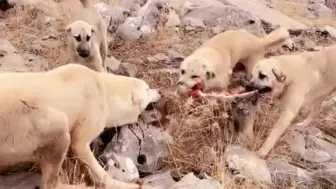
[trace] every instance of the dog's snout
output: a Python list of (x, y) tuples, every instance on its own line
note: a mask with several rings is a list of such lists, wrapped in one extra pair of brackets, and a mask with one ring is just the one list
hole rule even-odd
[(182, 81), (178, 81), (177, 84), (178, 85), (183, 85), (184, 83)]
[(90, 54), (90, 52), (91, 51), (87, 50), (81, 48), (77, 48), (77, 52), (79, 55), (80, 56), (83, 58), (87, 58)]

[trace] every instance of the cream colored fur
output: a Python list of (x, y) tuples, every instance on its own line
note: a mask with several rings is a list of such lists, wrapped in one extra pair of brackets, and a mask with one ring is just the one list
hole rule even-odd
[(106, 71), (105, 61), (108, 51), (107, 38), (106, 40), (107, 31), (107, 27), (103, 20), (101, 16), (95, 8), (90, 5), (89, 0), (79, 0), (82, 2), (84, 9), (77, 14), (72, 18), (73, 22), (68, 25), (66, 29), (68, 38), (68, 48), (67, 46), (69, 57), (71, 62), (79, 63), (84, 65), (94, 70), (99, 72)]
[(113, 127), (136, 122), (140, 113), (144, 110), (149, 103), (158, 101), (161, 97), (157, 90), (151, 89), (145, 81), (139, 79), (105, 73), (96, 72), (84, 66), (76, 64), (68, 64), (47, 72), (31, 73), (0, 73), (0, 102), (2, 106), (0, 113), (0, 166), (9, 166), (23, 161), (40, 163), (42, 171), (42, 177), (43, 189), (51, 189), (57, 186), (59, 170), (64, 159), (69, 145), (80, 160), (86, 163), (91, 171), (95, 176), (96, 181), (105, 183), (108, 189), (140, 189), (139, 184), (125, 183), (114, 180), (108, 176), (106, 172), (98, 163), (91, 151), (89, 145), (103, 130), (106, 126)]
[[(274, 31), (262, 38), (260, 38), (244, 30), (233, 30), (221, 33), (213, 37), (204, 43), (201, 47), (197, 49), (181, 63), (180, 67), (181, 73), (179, 80), (179, 91), (183, 93), (187, 92), (191, 88), (198, 82), (203, 81), (204, 83), (204, 92), (211, 90), (218, 90), (220, 91), (225, 90), (229, 83), (229, 79), (232, 73), (232, 68), (239, 62), (243, 63), (249, 74), (251, 70), (256, 61), (261, 59), (264, 57), (265, 51), (272, 47), (278, 46), (284, 43), (289, 38), (289, 34), (287, 30), (283, 28), (281, 28)], [(198, 77), (191, 78), (196, 75)]]
[[(280, 28), (261, 38), (260, 38), (244, 30), (235, 30), (224, 32), (213, 37), (204, 43), (201, 47), (197, 49), (181, 63), (180, 67), (181, 73), (178, 83), (178, 92), (181, 94), (185, 94), (193, 88), (196, 83), (202, 83), (202, 92), (215, 91), (224, 91), (228, 86), (233, 67), (240, 61), (245, 67), (248, 73), (250, 74), (253, 66), (257, 61), (263, 58), (266, 50), (283, 44), (289, 37), (288, 29)], [(253, 138), (253, 127), (256, 110), (251, 110), (251, 112), (242, 133), (244, 138)]]
[(257, 153), (262, 157), (266, 156), (273, 147), (277, 141), (283, 134), (291, 123), (291, 122), (298, 114), (302, 107), (307, 106), (310, 110), (308, 117), (303, 121), (298, 124), (298, 126), (303, 127), (308, 126), (316, 115), (319, 113), (319, 108), (322, 101), (331, 93), (336, 90), (336, 59), (335, 55), (336, 51), (336, 44), (320, 51), (314, 52), (305, 52), (279, 56), (275, 56), (271, 58), (262, 60), (257, 63), (253, 69), (252, 76), (251, 85), (258, 89), (268, 88), (271, 89), (274, 96), (280, 99), (280, 116), (268, 137)]

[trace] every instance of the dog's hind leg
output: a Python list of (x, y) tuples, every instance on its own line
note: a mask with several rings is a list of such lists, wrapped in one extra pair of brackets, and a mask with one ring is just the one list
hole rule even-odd
[(45, 140), (50, 140), (46, 144), (38, 149), (35, 153), (39, 157), (40, 161), (41, 168), (42, 174), (42, 189), (52, 189), (56, 188), (59, 182), (59, 173), (63, 162), (66, 156), (66, 154), (70, 144), (70, 136), (68, 122), (67, 118), (64, 114), (52, 109), (47, 109), (48, 112), (46, 116), (47, 121), (39, 121), (42, 122), (46, 122), (50, 125), (41, 125), (41, 127), (49, 128), (50, 129), (43, 131), (46, 132)]
[(314, 118), (318, 115), (320, 106), (323, 100), (323, 98), (321, 98), (319, 99), (314, 102), (309, 106), (307, 107), (311, 110), (308, 111), (310, 111), (307, 117), (302, 121), (296, 124), (296, 125), (295, 129), (299, 129), (297, 130), (303, 129), (308, 126), (310, 125)]

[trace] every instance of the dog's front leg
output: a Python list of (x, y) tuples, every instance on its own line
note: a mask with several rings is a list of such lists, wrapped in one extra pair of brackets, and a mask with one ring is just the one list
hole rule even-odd
[(106, 187), (104, 188), (109, 189), (140, 189), (140, 185), (133, 183), (126, 183), (115, 180), (111, 178), (108, 174), (100, 165), (95, 158), (89, 147), (89, 143), (87, 143), (77, 142), (74, 146), (73, 144), (73, 149), (80, 160), (87, 164), (90, 170), (98, 179), (98, 181), (104, 183)]
[(288, 96), (296, 93), (289, 93), (289, 95), (285, 96), (281, 104), (284, 106), (281, 111), (280, 113), (280, 117), (277, 121), (274, 127), (266, 140), (258, 151), (257, 153), (259, 157), (263, 157), (267, 156), (269, 152), (274, 146), (278, 139), (283, 135), (286, 130), (298, 113), (303, 103), (303, 99), (302, 95), (290, 96), (292, 97)]

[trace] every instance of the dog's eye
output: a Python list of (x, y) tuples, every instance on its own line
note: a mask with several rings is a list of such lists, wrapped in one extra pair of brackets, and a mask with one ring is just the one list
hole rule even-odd
[(78, 36), (74, 36), (74, 37), (77, 41), (81, 41), (81, 36), (79, 34)]
[(87, 36), (86, 39), (86, 41), (89, 41), (91, 37), (92, 36)]
[(259, 79), (261, 79), (261, 80), (266, 78), (266, 75), (265, 75), (260, 72), (259, 73)]
[(185, 70), (181, 70), (181, 74), (184, 75), (185, 74)]
[(194, 79), (198, 78), (200, 77), (196, 75), (192, 75), (191, 78)]

